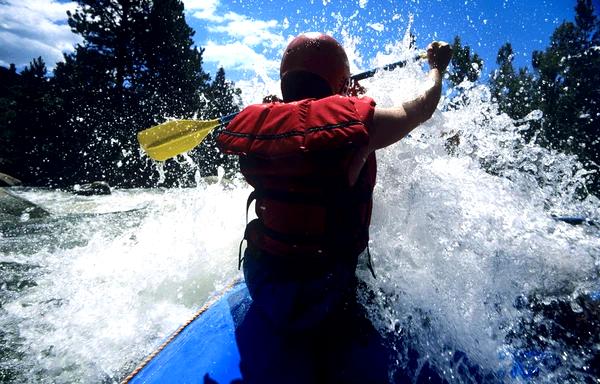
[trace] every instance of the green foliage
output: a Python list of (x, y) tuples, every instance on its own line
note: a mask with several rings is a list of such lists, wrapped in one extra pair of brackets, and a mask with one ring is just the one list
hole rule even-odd
[(535, 91), (535, 82), (532, 74), (525, 68), (521, 68), (516, 72), (513, 66), (514, 52), (510, 43), (507, 43), (500, 48), (498, 53), (497, 60), (498, 69), (494, 71), (490, 80), (490, 86), (491, 92), (501, 111), (505, 112), (514, 119), (521, 119), (537, 107), (537, 94)]
[[(540, 123), (534, 124), (534, 132), (538, 141), (543, 145), (577, 155), (592, 169), (597, 169), (600, 162), (600, 141), (598, 137), (600, 125), (600, 47), (600, 23), (594, 12), (592, 0), (577, 0), (575, 22), (563, 22), (552, 34), (550, 44), (544, 51), (535, 51), (532, 56), (533, 74), (523, 67), (516, 72), (512, 65), (513, 51), (509, 42), (500, 48), (497, 61), (498, 67), (490, 82), (492, 93), (498, 103), (500, 110), (517, 120), (522, 118), (533, 110), (538, 109), (543, 112), (544, 118)], [(595, 192), (600, 186), (600, 175), (596, 174), (589, 182)]]
[(56, 81), (60, 83), (67, 116), (67, 130), (74, 132), (80, 149), (72, 151), (74, 170), (73, 181), (107, 180), (116, 185), (143, 185), (148, 183), (153, 170), (151, 166), (145, 165), (138, 155), (135, 133), (169, 117), (188, 118), (197, 113), (199, 106), (199, 94), (207, 85), (208, 75), (202, 71), (201, 51), (193, 48), (193, 30), (186, 24), (181, 0), (82, 0), (77, 11), (69, 16), (69, 24), (74, 32), (81, 34), (85, 40), (55, 73)]
[(56, 102), (52, 96), (50, 90), (51, 85), (47, 76), (47, 70), (44, 62), (40, 56), (21, 72), (20, 91), (16, 98), (16, 114), (15, 125), (19, 139), (16, 142), (18, 164), (25, 167), (25, 178), (32, 178), (39, 174), (46, 174), (48, 170), (48, 160), (47, 153), (53, 153), (49, 146), (53, 132), (49, 119), (52, 115)]
[[(29, 184), (50, 184), (64, 186), (102, 179), (116, 186), (147, 186), (156, 184), (158, 177), (154, 164), (141, 156), (135, 136), (137, 132), (171, 118), (190, 118), (231, 113), (239, 110), (239, 90), (225, 80), (225, 73), (221, 68), (212, 84), (208, 74), (202, 70), (202, 50), (195, 47), (192, 39), (194, 32), (185, 21), (183, 3), (179, 0), (79, 0), (77, 11), (68, 14), (71, 30), (83, 37), (83, 42), (57, 66), (52, 77), (47, 76), (45, 65), (40, 57), (18, 75), (14, 67), (0, 69), (0, 166), (4, 171), (14, 174)], [(173, 161), (166, 163), (167, 185), (189, 185), (196, 176), (192, 167)], [(235, 167), (222, 159), (208, 166), (215, 158), (207, 153), (191, 153), (203, 176), (216, 173), (217, 165)]]
[(600, 147), (597, 138), (600, 119), (600, 42), (600, 24), (593, 12), (591, 0), (578, 0), (576, 8), (576, 23), (565, 22), (556, 29), (551, 38), (550, 46), (543, 52), (533, 52), (533, 65), (539, 78), (538, 82), (541, 94), (540, 107), (545, 114), (545, 125), (542, 138), (546, 143), (579, 155), (585, 160), (600, 163), (599, 151)]
[[(237, 88), (230, 82), (226, 80), (224, 68), (220, 67), (213, 81), (206, 90), (203, 98), (201, 119), (213, 119), (234, 113), (239, 112), (241, 107), (241, 90)], [(217, 132), (213, 131), (195, 151), (200, 158), (209, 160), (201, 163), (201, 173), (206, 174), (216, 174), (219, 167), (223, 167), (227, 174), (231, 174), (239, 171), (239, 164), (237, 156), (231, 156), (222, 154), (218, 149), (216, 145), (216, 140)]]
[(20, 91), (20, 75), (17, 74), (15, 66), (11, 64), (10, 68), (0, 67), (0, 170), (11, 171), (15, 162), (14, 160), (17, 153), (14, 144), (17, 131), (15, 126), (15, 122), (17, 114), (16, 109), (16, 96)]
[(154, 124), (165, 117), (191, 118), (201, 109), (200, 96), (209, 85), (209, 75), (201, 70), (203, 49), (194, 49), (192, 37), (195, 32), (186, 24), (183, 12), (183, 3), (178, 0), (154, 0), (147, 18), (142, 19), (136, 29), (139, 36), (140, 61), (136, 68), (136, 75), (133, 84), (145, 101), (145, 114), (155, 116), (155, 120), (146, 122), (142, 125)]
[(462, 46), (460, 37), (456, 36), (452, 45), (453, 55), (451, 62), (452, 66), (448, 73), (450, 82), (455, 86), (466, 80), (473, 82), (477, 81), (481, 73), (483, 66), (483, 61), (476, 52), (471, 55), (471, 48), (468, 46)]
[(204, 95), (203, 110), (204, 108), (202, 118), (212, 119), (238, 112), (239, 112), (241, 104), (241, 91), (239, 88), (235, 88), (233, 84), (226, 80), (224, 68), (220, 67), (218, 70), (214, 80), (207, 89)]
[(32, 61), (19, 75), (14, 66), (7, 70), (3, 67), (0, 72), (3, 82), (0, 100), (0, 128), (2, 145), (0, 166), (8, 173), (18, 174), (21, 179), (29, 180), (48, 171), (48, 158), (47, 153), (53, 153), (48, 146), (50, 138), (53, 134), (51, 118), (57, 100), (51, 96), (51, 86), (48, 79), (46, 66), (40, 56)]

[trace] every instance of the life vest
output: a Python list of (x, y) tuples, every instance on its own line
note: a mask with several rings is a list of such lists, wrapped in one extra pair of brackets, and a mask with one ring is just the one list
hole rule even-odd
[(272, 103), (248, 106), (217, 136), (218, 147), (225, 153), (239, 155), (241, 172), (254, 190), (248, 200), (248, 208), (252, 200), (256, 200), (255, 209), (258, 218), (247, 225), (244, 238), (255, 247), (271, 254), (291, 256), (359, 254), (367, 245), (369, 237), (368, 232), (372, 208), (372, 196), (376, 175), (376, 162), (374, 153), (370, 155), (355, 184), (350, 187), (348, 179), (348, 166), (357, 148), (369, 144), (368, 128), (372, 120), (375, 103), (371, 98), (345, 97), (337, 95), (322, 99), (310, 99), (288, 103)]

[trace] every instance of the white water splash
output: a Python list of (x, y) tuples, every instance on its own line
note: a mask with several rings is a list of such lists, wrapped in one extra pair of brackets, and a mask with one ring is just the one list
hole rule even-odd
[[(371, 231), (371, 251), (379, 276), (375, 281), (363, 273), (372, 288), (381, 295), (371, 308), (381, 330), (401, 338), (409, 334), (416, 339), (414, 348), (443, 370), (443, 376), (452, 382), (463, 382), (452, 362), (454, 351), (463, 351), (471, 362), (499, 375), (502, 380), (517, 379), (498, 372), (510, 370), (512, 361), (499, 359), (511, 346), (507, 345), (507, 337), (527, 314), (515, 309), (514, 302), (518, 297), (532, 295), (573, 295), (599, 290), (600, 240), (598, 229), (572, 226), (552, 219), (552, 213), (599, 215), (598, 198), (589, 195), (581, 201), (577, 196), (583, 189), (586, 172), (574, 157), (544, 149), (526, 140), (522, 135), (525, 120), (540, 119), (539, 114), (533, 111), (530, 118), (516, 123), (497, 111), (485, 86), (472, 85), (463, 90), (458, 103), (446, 100), (432, 118), (405, 140), (379, 152), (378, 185), (375, 191), (375, 206)], [(390, 73), (383, 73), (366, 83), (369, 93), (383, 106), (392, 106), (414, 97), (425, 74), (413, 62), (406, 68)], [(541, 375), (539, 382), (553, 381)]]
[[(597, 219), (600, 215), (599, 201), (582, 187), (586, 172), (573, 157), (542, 148), (523, 138), (530, 120), (544, 118), (535, 112), (519, 123), (498, 112), (485, 86), (464, 83), (457, 100), (443, 100), (433, 118), (400, 143), (378, 152), (378, 174), (370, 244), (378, 279), (360, 273), (377, 296), (367, 304), (380, 331), (398, 340), (410, 334), (412, 345), (424, 359), (430, 359), (450, 382), (468, 381), (458, 376), (450, 351), (461, 350), (473, 362), (492, 372), (510, 369), (515, 348), (506, 338), (529, 313), (513, 305), (519, 297), (572, 295), (599, 290), (600, 241), (597, 229), (587, 226), (572, 226), (552, 219), (551, 214), (581, 214)], [(36, 283), (22, 290), (0, 310), (0, 325), (15, 346), (16, 355), (5, 358), (2, 368), (20, 372), (15, 379), (30, 382), (93, 382), (117, 380), (201, 305), (209, 293), (237, 274), (237, 249), (242, 232), (248, 186), (238, 181), (228, 184), (223, 180), (216, 184), (199, 183), (198, 188), (146, 191), (118, 191), (107, 197), (77, 198), (62, 192), (26, 191), (20, 194), (52, 211), (54, 218), (47, 222), (27, 221), (23, 237), (3, 232), (0, 262), (17, 263), (32, 269), (24, 274)], [(382, 107), (396, 105), (417, 95), (426, 77), (420, 63), (410, 61), (406, 68), (380, 73), (363, 84)], [(370, 64), (376, 66), (414, 57), (417, 51), (408, 49), (408, 39), (387, 45)], [(244, 90), (244, 102), (259, 102), (264, 94), (278, 92), (278, 81), (256, 76)], [(364, 63), (353, 47), (360, 41), (347, 34), (344, 40), (356, 69)], [(552, 382), (557, 376), (541, 375), (535, 381)], [(521, 381), (519, 377), (502, 376), (504, 381)], [(566, 366), (573, 373), (579, 366)]]
[[(248, 190), (237, 184), (204, 184), (195, 189), (180, 189), (148, 191), (116, 191), (114, 196), (80, 198), (48, 192), (33, 191), (22, 194), (37, 202), (55, 200), (53, 212), (56, 216), (67, 215), (53, 224), (70, 228), (58, 236), (58, 243), (49, 243), (31, 254), (20, 254), (16, 248), (12, 254), (2, 254), (0, 261), (35, 266), (35, 286), (3, 308), (0, 323), (5, 330), (17, 333), (22, 342), (19, 349), (23, 355), (11, 362), (12, 368), (20, 371), (19, 381), (34, 382), (96, 382), (120, 379), (153, 348), (189, 317), (206, 299), (210, 293), (224, 286), (237, 272), (237, 247), (243, 232), (243, 220)], [(119, 201), (128, 203), (134, 211), (108, 214), (104, 210), (117, 211)], [(78, 209), (68, 208), (74, 199)], [(29, 234), (30, 241), (37, 236)]]

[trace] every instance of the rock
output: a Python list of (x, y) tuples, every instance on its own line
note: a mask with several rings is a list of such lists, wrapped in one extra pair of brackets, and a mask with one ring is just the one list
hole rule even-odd
[(103, 181), (95, 181), (95, 182), (79, 185), (75, 185), (71, 191), (75, 194), (84, 196), (103, 195), (111, 195), (111, 188), (109, 184)]
[(9, 175), (2, 173), (0, 173), (0, 187), (3, 186), (17, 186), (22, 184), (23, 183), (19, 180)]
[(10, 219), (10, 217), (15, 216), (21, 217), (22, 220), (26, 220), (48, 216), (50, 213), (44, 209), (29, 201), (12, 193), (7, 189), (0, 187), (0, 220), (5, 219)]

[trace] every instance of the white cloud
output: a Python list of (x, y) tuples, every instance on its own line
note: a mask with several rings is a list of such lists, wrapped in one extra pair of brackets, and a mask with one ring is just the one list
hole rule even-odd
[(229, 75), (237, 72), (238, 76), (245, 72), (243, 76), (247, 76), (250, 71), (253, 79), (260, 79), (260, 86), (246, 84), (243, 93), (244, 104), (250, 102), (270, 88), (279, 89), (272, 84), (277, 84), (279, 76), (279, 58), (287, 42), (283, 35), (283, 31), (289, 27), (289, 21), (278, 22), (277, 20), (259, 20), (234, 12), (219, 12), (219, 0), (200, 1), (196, 0), (186, 0), (185, 6), (189, 14), (204, 21), (204, 27), (208, 35), (206, 42), (196, 42), (205, 49), (203, 59), (205, 63), (223, 67)]
[(27, 64), (35, 57), (42, 56), (50, 69), (57, 61), (61, 61), (63, 52), (73, 50), (75, 44), (80, 41), (80, 37), (72, 33), (67, 23), (67, 10), (73, 10), (77, 7), (75, 2), (63, 3), (53, 0), (7, 0), (0, 3), (0, 65), (7, 65), (12, 62), (19, 67)]
[(196, 11), (213, 10), (213, 13), (220, 4), (220, 0), (182, 0), (184, 7), (186, 11)]
[(255, 47), (261, 45), (276, 49), (285, 46), (285, 40), (281, 33), (272, 32), (280, 27), (283, 29), (276, 20), (271, 20), (267, 21), (250, 19), (246, 16), (231, 12), (224, 16), (225, 25), (209, 26), (208, 28), (209, 32), (213, 32), (224, 33), (247, 45)]
[(204, 61), (216, 63), (218, 66), (222, 66), (227, 70), (250, 70), (258, 73), (265, 72), (270, 72), (277, 71), (279, 67), (279, 61), (275, 60), (270, 60), (264, 55), (258, 53), (248, 46), (241, 42), (236, 42), (224, 44), (218, 44), (212, 41), (210, 41), (202, 47), (206, 49), (203, 55)]
[[(202, 20), (207, 35), (206, 42), (198, 41), (197, 44), (205, 49), (203, 59), (205, 63), (223, 67), (231, 77), (231, 73), (251, 72), (253, 77), (260, 80), (262, 86), (250, 87), (245, 88), (243, 93), (251, 96), (244, 96), (244, 102), (248, 102), (258, 94), (264, 92), (263, 85), (270, 84), (267, 88), (279, 88), (270, 86), (278, 81), (279, 73), (279, 58), (287, 42), (283, 35), (283, 31), (289, 27), (289, 22), (286, 18), (282, 22), (273, 19), (269, 20), (259, 20), (234, 12), (225, 10), (220, 8), (220, 0), (183, 0), (188, 16)], [(248, 93), (249, 89), (256, 90)], [(258, 89), (262, 90), (257, 93)]]
[(220, 3), (220, 0), (183, 0), (185, 10), (190, 13), (191, 13), (193, 17), (203, 20), (215, 21), (216, 22), (220, 22), (224, 19), (220, 16), (216, 15), (216, 10)]

